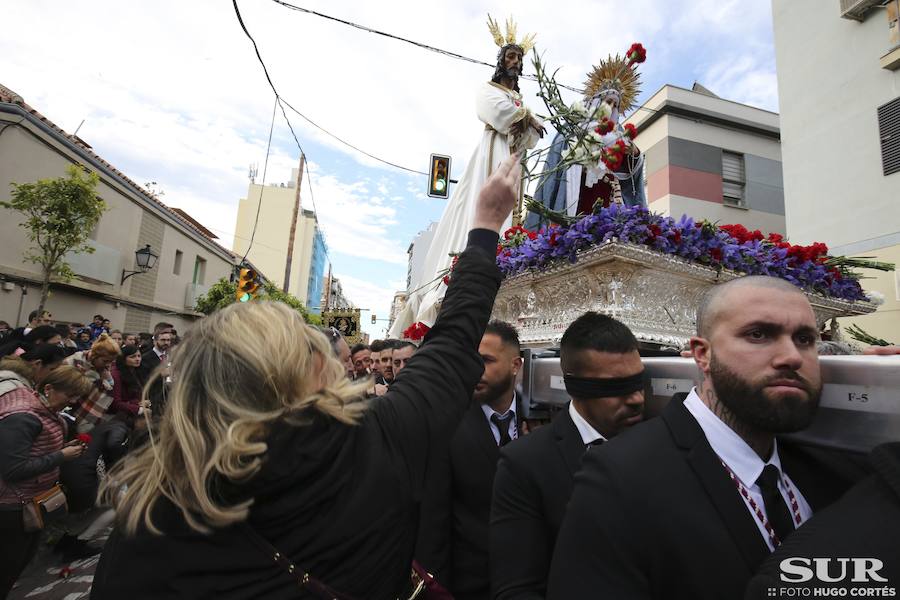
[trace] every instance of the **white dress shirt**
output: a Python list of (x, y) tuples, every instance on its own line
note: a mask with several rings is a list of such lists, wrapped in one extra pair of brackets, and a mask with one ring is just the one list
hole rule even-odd
[(518, 434), (516, 412), (515, 393), (514, 393), (509, 406), (507, 410), (501, 413), (494, 410), (487, 404), (482, 404), (481, 407), (487, 420), (496, 443), (500, 445), (500, 432), (496, 424), (491, 421), (491, 416), (497, 414), (498, 418), (502, 418), (511, 413), (513, 417), (508, 423), (510, 440), (517, 440)]
[(580, 414), (574, 406), (574, 402), (570, 401), (568, 409), (569, 414), (577, 429), (585, 445), (586, 446), (599, 439), (607, 441), (605, 437), (594, 429)]
[[(788, 482), (793, 491), (798, 504), (801, 519), (803, 523), (812, 516), (812, 511), (799, 489), (782, 469), (776, 439), (770, 460), (764, 462), (754, 450), (736, 433), (713, 413), (700, 398), (694, 388), (685, 400), (684, 405), (697, 421), (704, 433), (706, 438), (713, 450), (743, 484), (764, 516), (765, 508), (761, 490), (756, 482), (767, 464), (774, 465), (783, 476), (778, 482), (778, 488), (793, 519), (793, 513), (787, 491), (784, 486), (784, 479)], [(760, 532), (770, 549), (774, 551), (774, 546), (767, 531), (750, 506), (749, 500), (741, 496)]]

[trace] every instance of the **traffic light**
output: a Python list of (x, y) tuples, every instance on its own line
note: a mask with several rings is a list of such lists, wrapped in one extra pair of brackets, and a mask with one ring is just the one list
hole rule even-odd
[(371, 322), (373, 325), (376, 324), (377, 319), (375, 314), (372, 314), (371, 317)]
[(447, 199), (449, 195), (450, 171), (451, 158), (448, 156), (432, 154), (430, 162), (429, 181), (429, 188), (428, 195), (432, 197), (443, 198)]
[(253, 299), (260, 286), (258, 275), (253, 269), (247, 268), (241, 268), (236, 291), (236, 300), (239, 302), (247, 302)]

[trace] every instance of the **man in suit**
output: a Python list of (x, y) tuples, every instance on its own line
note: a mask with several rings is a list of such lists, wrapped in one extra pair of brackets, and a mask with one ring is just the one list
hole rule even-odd
[[(168, 354), (171, 344), (171, 325), (166, 323), (159, 323), (154, 328), (153, 347), (142, 354), (139, 375), (142, 382), (146, 385), (156, 368), (163, 364), (166, 370), (168, 363)], [(165, 379), (169, 374), (165, 371), (150, 386), (149, 397), (151, 404), (151, 413), (155, 415), (161, 415), (165, 407), (166, 385)]]
[(659, 418), (647, 421), (608, 444), (585, 455), (557, 540), (548, 583), (548, 599), (565, 599), (589, 597), (641, 599), (683, 598), (700, 599), (741, 598), (747, 581), (772, 550), (815, 511), (836, 500), (852, 483), (829, 468), (814, 455), (776, 439), (776, 434), (797, 431), (807, 427), (818, 404), (822, 386), (816, 348), (818, 325), (807, 298), (789, 282), (771, 277), (747, 276), (713, 287), (697, 311), (697, 335), (691, 339), (691, 351), (701, 373), (701, 385), (683, 401), (671, 401)]
[(421, 509), (419, 538), (415, 555), (418, 562), (459, 600), (486, 600), (490, 598), (490, 587), (488, 561), (488, 532), (494, 475), (501, 448), (519, 437), (519, 416), (521, 412), (515, 393), (515, 381), (522, 364), (519, 341), (515, 329), (507, 323), (493, 320), (487, 327), (478, 350), (485, 364), (484, 372), (473, 393), (473, 402), (450, 439), (445, 444), (437, 443)]
[(540, 428), (518, 442), (503, 448), (495, 477), (490, 529), (490, 567), (493, 598), (544, 599), (555, 540), (571, 493), (574, 476), (587, 449), (598, 446), (641, 420), (643, 409), (643, 368), (638, 351), (638, 342), (628, 327), (613, 318), (589, 311), (571, 323), (561, 339), (560, 361), (571, 402), (549, 425)]

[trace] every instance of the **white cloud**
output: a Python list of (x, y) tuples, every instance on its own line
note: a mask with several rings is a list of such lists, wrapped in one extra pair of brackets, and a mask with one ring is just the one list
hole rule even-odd
[(722, 58), (708, 68), (703, 76), (702, 83), (715, 93), (722, 93), (716, 90), (727, 90), (728, 99), (773, 111), (778, 111), (777, 79), (774, 65), (764, 63), (753, 55), (730, 55)]
[(375, 259), (396, 264), (407, 265), (406, 245), (390, 237), (389, 228), (396, 223), (396, 209), (373, 200), (362, 183), (343, 183), (332, 175), (314, 177), (315, 204), (320, 225), (325, 232), (330, 252), (337, 252), (360, 258)]

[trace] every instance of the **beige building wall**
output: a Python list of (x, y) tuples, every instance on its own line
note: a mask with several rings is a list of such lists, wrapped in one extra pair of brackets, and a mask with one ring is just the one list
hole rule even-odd
[[(895, 45), (890, 38), (886, 10), (877, 7), (864, 14), (862, 21), (840, 18), (839, 3), (816, 0), (773, 0), (773, 14), (780, 107), (782, 123), (787, 230), (794, 243), (825, 242), (836, 255), (873, 256), (900, 264), (900, 173), (883, 175), (877, 108), (900, 97), (900, 71), (882, 68), (881, 61)], [(887, 302), (874, 314), (856, 319), (841, 319), (842, 326), (854, 322), (872, 334), (900, 344), (900, 280), (897, 273), (864, 272), (875, 279), (862, 280), (863, 288), (884, 294)]]
[[(244, 256), (249, 246), (261, 197), (263, 204), (259, 216), (253, 243), (247, 258), (263, 272), (278, 288), (283, 288), (290, 229), (296, 197), (296, 188), (277, 185), (250, 184), (246, 198), (240, 198), (234, 238), (233, 251), (240, 257)], [(304, 268), (304, 249), (311, 244), (311, 235), (306, 233), (306, 223), (300, 210), (295, 235), (289, 293), (305, 302), (308, 288), (309, 258)]]
[[(157, 321), (171, 322), (182, 331), (199, 316), (192, 308), (196, 297), (218, 278), (230, 276), (232, 266), (231, 253), (216, 244), (109, 165), (79, 141), (67, 135), (27, 106), (9, 90), (0, 86), (0, 198), (9, 199), (12, 182), (23, 183), (65, 175), (65, 169), (72, 163), (81, 163), (101, 175), (97, 191), (108, 207), (91, 237), (95, 254), (69, 255), (67, 259), (78, 277), (68, 284), (52, 284), (47, 307), (58, 322), (89, 322), (93, 314), (101, 314), (110, 319), (114, 328), (146, 332)], [(0, 277), (5, 282), (0, 288), (0, 319), (21, 324), (39, 302), (41, 274), (37, 265), (23, 260), (23, 253), (29, 245), (25, 230), (19, 226), (24, 217), (14, 211), (0, 208)], [(148, 243), (161, 258), (149, 273), (135, 275), (121, 284), (122, 270), (135, 270), (134, 252)], [(174, 274), (176, 250), (182, 253), (180, 273)], [(193, 267), (198, 258), (204, 267), (194, 282)]]

